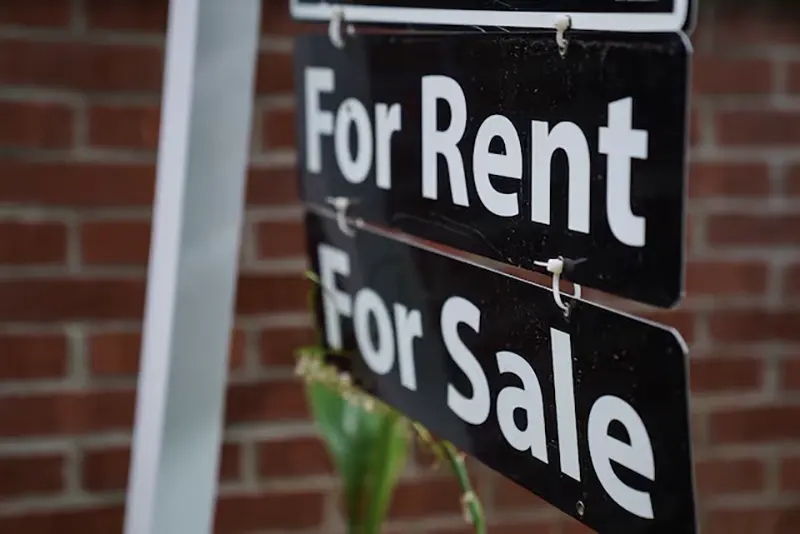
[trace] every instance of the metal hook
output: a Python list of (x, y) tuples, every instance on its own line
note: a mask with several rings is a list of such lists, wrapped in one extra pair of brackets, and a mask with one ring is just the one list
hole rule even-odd
[(336, 48), (343, 49), (345, 45), (341, 30), (343, 21), (343, 10), (339, 7), (333, 7), (328, 32), (330, 40)]
[(336, 219), (338, 227), (343, 233), (349, 237), (355, 237), (355, 232), (349, 225), (346, 218), (348, 208), (351, 204), (350, 199), (346, 197), (328, 197), (326, 200), (334, 209), (336, 213)]
[[(332, 12), (328, 30), (330, 40), (335, 47), (341, 49), (345, 48), (345, 42), (342, 30), (344, 23), (344, 12), (342, 8), (338, 6), (332, 7)], [(355, 29), (352, 25), (348, 24), (345, 29), (346, 35), (352, 35), (355, 33)]]
[(569, 41), (565, 38), (565, 33), (571, 26), (571, 18), (567, 15), (558, 15), (555, 22), (555, 27), (557, 31), (556, 36), (556, 40), (559, 50), (561, 56), (564, 57), (567, 51)]
[[(556, 305), (564, 312), (565, 317), (569, 315), (570, 307), (563, 302), (560, 289), (560, 277), (564, 270), (564, 266), (565, 262), (563, 257), (552, 259), (545, 262), (535, 260), (534, 264), (546, 268), (548, 272), (553, 273), (552, 282), (552, 289)], [(578, 299), (581, 295), (581, 286), (573, 283), (574, 289), (573, 298)]]

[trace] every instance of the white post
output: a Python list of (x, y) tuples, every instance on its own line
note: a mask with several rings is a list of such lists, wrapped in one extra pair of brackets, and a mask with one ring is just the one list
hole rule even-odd
[(143, 343), (125, 523), (125, 534), (211, 534), (213, 525), (229, 349), (249, 147), (254, 93), (254, 80), (260, 16), (260, 0), (170, 0), (158, 164)]

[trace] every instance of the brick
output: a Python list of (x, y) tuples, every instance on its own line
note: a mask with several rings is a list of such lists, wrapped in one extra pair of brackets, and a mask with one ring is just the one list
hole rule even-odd
[(766, 480), (766, 472), (764, 463), (758, 459), (749, 458), (745, 459), (718, 459), (701, 461), (697, 463), (695, 472), (696, 476), (696, 488), (700, 497), (716, 496), (728, 494), (755, 492), (765, 489)]
[(167, 16), (168, 12), (166, 0), (149, 0), (145, 2), (132, 2), (128, 0), (87, 0), (87, 24), (90, 29), (100, 29), (120, 31), (128, 31), (154, 33), (164, 33), (167, 26)]
[(735, 310), (727, 309), (714, 310), (709, 319), (709, 330), (712, 337), (716, 341), (733, 343), (738, 342), (783, 341), (800, 341), (800, 331), (797, 327), (800, 322), (800, 311)]
[(704, 95), (709, 94), (763, 94), (772, 92), (772, 66), (769, 60), (763, 59), (737, 58), (718, 55), (698, 54), (693, 57), (692, 82), (692, 90), (694, 94)]
[(726, 53), (737, 47), (744, 48), (754, 45), (787, 44), (800, 44), (800, 33), (792, 16), (781, 19), (764, 13), (760, 13), (756, 10), (747, 9), (737, 12), (729, 13), (715, 18), (714, 39), (714, 48)]
[[(129, 447), (122, 448), (96, 449), (86, 451), (83, 458), (82, 469), (82, 487), (91, 492), (117, 490), (123, 490), (127, 487), (129, 468), (131, 459)], [(220, 466), (220, 479), (224, 481), (231, 481), (240, 477), (241, 467), (240, 449), (238, 445), (227, 443), (222, 446)]]
[[(565, 534), (557, 523), (542, 520), (530, 522), (517, 522), (509, 524), (495, 523), (491, 522), (487, 525), (488, 531), (492, 534)], [(429, 529), (425, 532), (429, 534), (475, 534), (475, 528), (468, 525), (458, 528), (441, 528)], [(593, 531), (585, 531), (588, 533)]]
[(5, 334), (0, 336), (0, 381), (13, 380), (18, 381), (22, 380), (41, 379), (64, 377), (68, 373), (67, 354), (67, 341), (64, 336), (55, 334)]
[(60, 264), (65, 263), (67, 254), (67, 231), (64, 223), (47, 222), (2, 221), (0, 225), (0, 265), (37, 265)]
[(493, 476), (494, 482), (494, 505), (496, 509), (500, 511), (515, 510), (524, 510), (528, 511), (537, 510), (547, 510), (550, 506), (548, 503), (530, 491), (507, 478), (496, 475)]
[(800, 356), (795, 356), (781, 362), (779, 373), (781, 388), (785, 390), (800, 390)]
[(739, 198), (762, 197), (769, 195), (770, 191), (769, 170), (767, 164), (754, 164), (726, 163), (722, 162), (708, 163), (692, 163), (688, 183), (689, 196), (693, 198)]
[(260, 338), (260, 344), (261, 362), (263, 366), (293, 367), (295, 363), (295, 358), (294, 351), (298, 348), (304, 346), (313, 345), (315, 340), (314, 330), (309, 327), (299, 327), (301, 328), (269, 329), (263, 331)]
[(228, 391), (226, 405), (226, 415), (225, 420), (229, 423), (235, 423), (306, 419), (308, 415), (304, 387), (300, 382), (277, 382), (233, 385)]
[(800, 141), (800, 112), (786, 112), (770, 110), (755, 111), (745, 110), (719, 111), (715, 118), (715, 125), (717, 137), (719, 144), (733, 146), (748, 146), (774, 148), (787, 147), (797, 145)]
[(325, 445), (319, 438), (310, 437), (288, 440), (261, 442), (257, 449), (259, 472), (260, 477), (286, 477), (329, 474), (333, 472), (333, 465)]
[(7, 84), (91, 92), (101, 92), (122, 91), (160, 93), (162, 87), (163, 51), (160, 46), (138, 46), (114, 44), (95, 45), (81, 42), (44, 42), (19, 39), (0, 39), (0, 83)]
[(786, 83), (788, 92), (796, 94), (800, 92), (800, 62), (795, 61), (787, 64), (787, 76)]
[(109, 320), (114, 319), (141, 319), (144, 309), (145, 279), (81, 279), (57, 278), (55, 279), (36, 279), (5, 281), (0, 281), (0, 321), (59, 321), (89, 319)]
[(700, 116), (698, 111), (696, 107), (692, 107), (690, 111), (689, 124), (689, 140), (690, 146), (698, 146), (701, 142), (701, 133)]
[(788, 170), (788, 174), (786, 178), (785, 191), (788, 195), (795, 196), (800, 196), (800, 165), (793, 165)]
[(281, 36), (287, 36), (296, 35), (302, 33), (309, 33), (320, 32), (319, 25), (297, 22), (292, 19), (288, 8), (289, 4), (289, 0), (279, 0), (275, 1), (268, 1), (262, 2), (262, 12), (261, 30), (262, 34)]
[(253, 315), (283, 311), (308, 311), (308, 293), (312, 287), (301, 274), (294, 276), (272, 276), (244, 275), (240, 277), (236, 297), (236, 311), (242, 315)]
[(160, 110), (157, 106), (137, 105), (120, 106), (110, 105), (97, 105), (90, 107), (88, 115), (88, 138), (90, 144), (97, 147), (154, 150), (158, 145), (160, 118)]
[(222, 497), (217, 504), (215, 527), (215, 534), (235, 534), (267, 528), (279, 531), (317, 527), (322, 520), (324, 496), (316, 492), (302, 492), (282, 491), (278, 493)]
[(771, 534), (797, 534), (797, 525), (800, 525), (800, 509), (796, 506), (782, 507), (769, 507), (761, 508), (750, 505), (740, 508), (731, 508), (712, 510), (706, 513), (708, 528), (704, 530), (704, 534), (754, 534), (758, 533)]
[(6, 0), (0, 4), (0, 25), (52, 27), (67, 26), (71, 20), (71, 0), (53, 0), (29, 2), (21, 0)]
[[(113, 376), (134, 376), (138, 373), (141, 345), (141, 334), (137, 332), (103, 332), (91, 336), (88, 341), (89, 361), (90, 370), (93, 375), (106, 377)], [(245, 337), (243, 332), (235, 330), (233, 334), (229, 370), (238, 369), (243, 364), (245, 348)]]
[(111, 506), (107, 507), (94, 505), (96, 506), (65, 510), (51, 510), (0, 517), (0, 532), (6, 533), (47, 534), (72, 532), (84, 534), (107, 534), (123, 532), (124, 510), (122, 506)]
[(793, 456), (795, 457), (782, 458), (780, 462), (779, 472), (780, 474), (780, 489), (784, 491), (800, 491), (800, 456)]
[(712, 413), (709, 417), (710, 438), (714, 444), (727, 444), (731, 443), (748, 444), (774, 442), (800, 439), (800, 425), (795, 424), (800, 418), (800, 407), (794, 406), (765, 406), (761, 407), (732, 409)]
[(247, 201), (249, 205), (268, 206), (286, 206), (300, 203), (295, 176), (296, 172), (294, 169), (250, 169), (247, 185)]
[(764, 366), (761, 360), (753, 358), (731, 358), (718, 356), (709, 358), (695, 359), (691, 360), (690, 376), (691, 388), (693, 392), (703, 393), (742, 392), (759, 390), (762, 386), (764, 378)]
[(18, 205), (91, 207), (113, 206), (130, 207), (151, 205), (154, 197), (155, 169), (152, 165), (88, 163), (73, 162), (41, 163), (0, 158), (0, 203), (10, 203)]
[(389, 510), (388, 516), (393, 519), (403, 519), (420, 518), (433, 515), (462, 515), (461, 499), (462, 491), (453, 477), (420, 481), (401, 481), (397, 486)]
[(25, 455), (23, 456), (8, 456), (0, 457), (0, 500), (7, 497), (16, 497), (33, 494), (52, 494), (63, 490), (65, 485), (64, 476), (65, 458), (60, 455)]
[[(94, 319), (141, 319), (144, 311), (145, 279), (139, 278), (68, 279), (31, 279), (23, 281), (0, 281), (0, 321), (44, 321)], [(291, 311), (306, 311), (308, 284), (300, 274), (296, 276), (280, 276), (246, 275), (240, 277), (236, 300), (236, 309), (239, 314), (250, 315)]]
[(290, 109), (270, 109), (264, 112), (263, 123), (264, 149), (291, 148), (295, 146), (295, 132), (294, 111)]
[(591, 529), (569, 516), (565, 516), (564, 519), (563, 530), (559, 531), (560, 534), (593, 534), (595, 531)]
[(0, 397), (0, 435), (9, 437), (70, 435), (110, 430), (126, 430), (132, 427), (135, 402), (135, 395), (133, 391), (87, 391)]
[(796, 231), (800, 224), (800, 214), (780, 214), (750, 215), (721, 214), (709, 216), (707, 223), (707, 235), (709, 244), (716, 247), (749, 246), (791, 246), (800, 244), (800, 232)]
[(151, 226), (149, 221), (111, 220), (87, 222), (81, 225), (81, 254), (83, 262), (88, 265), (128, 264), (133, 265), (144, 265), (148, 263), (150, 248)]
[(256, 90), (258, 94), (266, 95), (285, 94), (292, 94), (294, 89), (294, 79), (292, 57), (289, 53), (270, 52), (260, 53), (258, 58), (256, 76)]
[(305, 228), (302, 221), (268, 221), (257, 224), (257, 253), (259, 258), (268, 259), (304, 256), (306, 251), (306, 241)]
[(720, 295), (761, 294), (766, 291), (769, 266), (763, 262), (725, 261), (696, 261), (688, 263), (686, 275), (686, 287), (687, 295), (693, 296), (702, 295)]
[(0, 102), (0, 117), (4, 117), (0, 124), (0, 146), (9, 147), (59, 149), (71, 147), (73, 140), (73, 110), (66, 105), (49, 102), (6, 102)]
[(794, 264), (786, 267), (786, 268), (783, 274), (783, 288), (784, 294), (790, 297), (793, 296), (800, 295), (800, 264)]
[(690, 343), (693, 341), (695, 333), (694, 322), (694, 317), (692, 313), (687, 311), (659, 310), (648, 310), (638, 314), (642, 318), (672, 327), (678, 330), (686, 342)]
[(134, 376), (138, 373), (141, 344), (141, 336), (139, 332), (105, 332), (89, 336), (88, 343), (88, 351), (90, 372), (96, 376)]

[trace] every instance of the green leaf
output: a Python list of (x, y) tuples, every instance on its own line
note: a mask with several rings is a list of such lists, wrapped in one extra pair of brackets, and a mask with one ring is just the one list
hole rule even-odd
[(367, 485), (370, 490), (370, 505), (365, 511), (364, 527), (363, 534), (379, 534), (387, 512), (393, 492), (406, 461), (410, 440), (410, 434), (406, 419), (395, 411), (391, 410), (382, 417), (382, 427), (376, 438), (376, 442), (371, 450), (370, 467), (369, 473), (371, 480)]
[(441, 448), (447, 458), (451, 468), (459, 483), (463, 492), (463, 504), (467, 518), (473, 526), (476, 534), (486, 534), (487, 531), (484, 513), (480, 502), (475, 494), (461, 453), (450, 443), (445, 441), (441, 443)]
[(379, 534), (382, 521), (385, 517), (390, 499), (405, 462), (408, 445), (408, 432), (404, 419), (394, 411), (369, 412), (357, 404), (348, 402), (340, 396), (339, 392), (318, 383), (307, 383), (307, 392), (310, 404), (320, 432), (325, 441), (340, 475), (344, 482), (350, 534)]

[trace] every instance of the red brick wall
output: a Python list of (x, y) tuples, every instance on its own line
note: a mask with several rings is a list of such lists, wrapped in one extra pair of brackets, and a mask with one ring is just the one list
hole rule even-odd
[[(145, 281), (166, 10), (164, 0), (1, 0), (0, 5), (0, 533), (53, 534), (57, 533), (110, 534), (120, 533)], [(749, 12), (735, 19), (705, 16), (696, 34), (688, 296), (680, 311), (653, 316), (677, 325), (692, 346), (698, 486), (706, 534), (787, 534), (800, 532), (800, 23), (773, 23)], [(307, 339), (300, 213), (293, 187), (291, 41), (292, 26), (282, 0), (267, 0), (260, 60), (253, 160), (248, 189), (249, 204), (239, 291), (217, 531), (331, 531), (342, 524), (337, 508), (340, 496), (327, 460), (307, 420), (301, 389), (291, 375), (291, 348)], [(394, 532), (433, 534), (465, 532), (453, 483), (412, 464), (392, 512)], [(574, 534), (581, 529), (533, 497), (481, 469), (475, 472), (495, 533)]]

